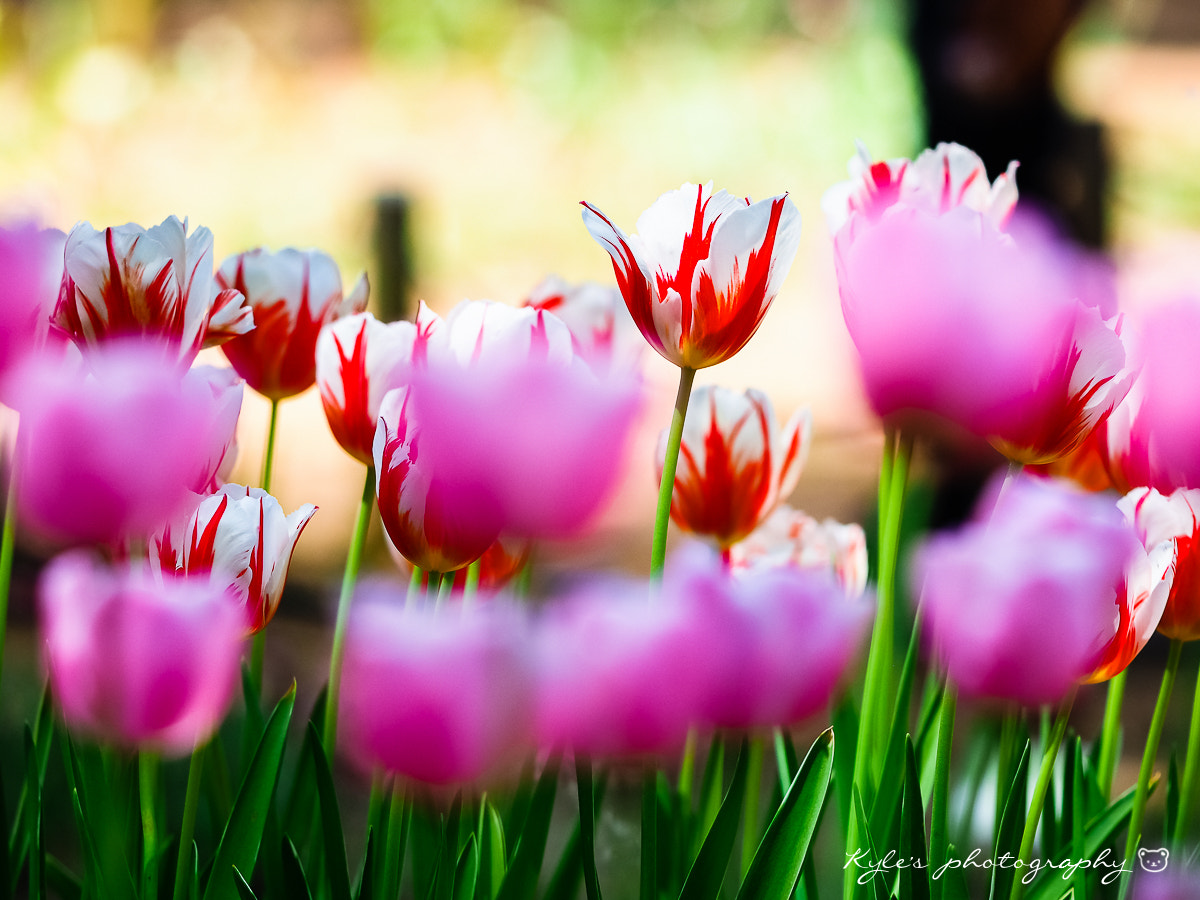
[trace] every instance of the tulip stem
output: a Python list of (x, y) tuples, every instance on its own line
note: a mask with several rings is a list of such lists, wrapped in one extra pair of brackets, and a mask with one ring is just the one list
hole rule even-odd
[(1124, 856), (1126, 865), (1122, 873), (1120, 898), (1127, 897), (1132, 869), (1129, 864), (1134, 857), (1139, 843), (1151, 777), (1182, 650), (1182, 641), (1173, 638), (1170, 643), (1169, 653), (1146, 741), (1132, 809)]
[(189, 763), (184, 807), (179, 840), (175, 877), (172, 896), (174, 900), (183, 900), (188, 894), (187, 886), (190, 880), (187, 864), (191, 855), (206, 751), (207, 745), (194, 747)]
[(1117, 761), (1121, 732), (1121, 715), (1127, 670), (1122, 670), (1108, 682), (1097, 775), (1099, 780), (1099, 787), (1105, 801), (1110, 800)]
[(1180, 796), (1172, 853), (1177, 853), (1181, 848), (1191, 816), (1196, 786), (1197, 769), (1200, 764), (1200, 671), (1198, 671), (1190, 724), (1183, 777), (1180, 788)]
[(583, 874), (587, 900), (602, 900), (597, 871), (595, 855), (595, 794), (591, 761), (586, 754), (578, 753), (575, 758), (579, 804), (581, 851)]
[(158, 760), (154, 754), (147, 751), (138, 753), (139, 797), (143, 839), (142, 878), (142, 898), (157, 898), (158, 834), (156, 809), (157, 803)]
[(676, 472), (686, 414), (696, 370), (685, 366), (680, 368), (680, 379), (670, 426), (662, 473), (655, 521), (651, 562), (651, 575), (654, 580), (660, 581), (665, 564), (666, 542)]
[[(956, 711), (956, 692), (953, 684), (947, 679), (943, 689), (936, 752), (932, 800), (930, 835), (930, 865), (932, 870), (940, 870), (948, 862), (949, 850), (948, 822), (950, 766)], [(939, 879), (934, 879), (934, 897), (941, 896), (944, 883)]]
[(10, 463), (2, 529), (0, 533), (0, 679), (2, 677), (7, 625), (7, 615), (10, 595), (15, 546), (16, 520), (16, 498), (15, 457)]
[(1011, 900), (1020, 900), (1026, 887), (1022, 870), (1032, 857), (1034, 841), (1053, 773), (1058, 752), (1065, 735), (1075, 694), (1073, 690), (1061, 704), (1044, 749), (1042, 763), (1026, 817), (1011, 893)]
[(441, 608), (444, 604), (451, 596), (456, 579), (457, 571), (452, 571), (441, 574), (441, 582), (438, 591), (435, 604), (435, 608)]
[(406, 608), (411, 608), (417, 601), (420, 595), (422, 589), (425, 573), (421, 568), (414, 565), (408, 588), (405, 604)]
[(375, 473), (373, 467), (368, 467), (359, 508), (348, 552), (338, 604), (330, 664), (330, 672), (326, 700), (326, 712), (323, 734), (323, 745), (328, 758), (333, 760), (336, 748), (338, 697), (341, 670), (349, 611), (375, 502)]
[[(269, 494), (271, 490), (271, 485), (279, 403), (279, 399), (272, 399), (265, 449), (260, 480), (261, 489)], [(250, 676), (257, 693), (261, 696), (263, 681), (263, 669), (265, 653), (265, 629), (261, 629), (253, 635), (250, 662)]]
[(481, 559), (477, 559), (467, 566), (463, 595), (465, 600), (472, 598), (478, 590), (482, 566)]

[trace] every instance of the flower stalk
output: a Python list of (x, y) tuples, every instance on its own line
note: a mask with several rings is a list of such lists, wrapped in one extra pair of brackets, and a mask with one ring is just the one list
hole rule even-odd
[(1073, 691), (1061, 704), (1047, 741), (1038, 777), (1027, 813), (1011, 893), (1011, 900), (1021, 900), (1025, 887), (1022, 870), (1032, 857), (1034, 840), (1053, 773), (1056, 758), (1065, 734), (1074, 698)]
[(679, 383), (669, 432), (656, 512), (651, 561), (651, 575), (655, 579), (660, 581), (665, 564), (666, 543), (675, 478), (683, 432), (684, 424), (696, 369), (681, 365)]

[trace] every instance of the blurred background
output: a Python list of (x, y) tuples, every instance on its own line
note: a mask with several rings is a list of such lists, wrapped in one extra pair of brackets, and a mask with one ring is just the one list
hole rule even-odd
[[(805, 221), (801, 250), (763, 329), (736, 359), (701, 373), (700, 381), (766, 390), (782, 420), (801, 404), (813, 409), (817, 438), (794, 502), (816, 515), (858, 520), (872, 502), (880, 438), (860, 394), (838, 303), (821, 194), (841, 178), (858, 139), (878, 158), (914, 155), (933, 140), (958, 138), (983, 154), (993, 178), (1013, 155), (1022, 158), (1017, 183), (1077, 240), (1113, 255), (1122, 303), (1196, 286), (1200, 243), (1200, 3), (1174, 0), (630, 0), (0, 0), (0, 219), (29, 214), (66, 231), (76, 222), (154, 224), (173, 213), (214, 230), (216, 260), (256, 245), (321, 247), (338, 259), (347, 285), (365, 268), (377, 287), (376, 312), (396, 314), (422, 298), (442, 314), (463, 298), (519, 302), (546, 274), (611, 282), (611, 262), (582, 227), (578, 203), (588, 199), (628, 231), (658, 194), (692, 180), (757, 198), (789, 190)], [(330, 608), (326, 588), (338, 578), (363, 472), (329, 437), (315, 390), (282, 405), (274, 490), (287, 511), (307, 501), (320, 507), (297, 552), (291, 590), (320, 619)], [(654, 389), (623, 492), (592, 541), (544, 556), (646, 570), (655, 486), (650, 456), (673, 399), (676, 370), (647, 351), (647, 376)], [(256, 483), (268, 404), (246, 392), (237, 480)], [(388, 569), (377, 534), (375, 564)]]

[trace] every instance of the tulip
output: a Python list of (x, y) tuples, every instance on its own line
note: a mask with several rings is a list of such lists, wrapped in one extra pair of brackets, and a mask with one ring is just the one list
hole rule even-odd
[(312, 386), (316, 379), (316, 346), (321, 327), (334, 319), (364, 312), (369, 288), (364, 274), (348, 295), (343, 295), (340, 272), (331, 257), (320, 251), (289, 248), (273, 253), (262, 247), (227, 258), (215, 274), (219, 287), (240, 291), (253, 311), (255, 329), (223, 344), (222, 349), (234, 368), (252, 388), (275, 402), (300, 393)]
[(374, 438), (383, 396), (406, 381), (414, 362), (425, 356), (431, 335), (442, 325), (441, 320), (422, 303), (415, 323), (403, 322), (383, 324), (370, 313), (360, 313), (327, 323), (321, 330), (316, 347), (316, 379), (328, 423), (339, 444), (354, 458), (369, 466), (372, 462)]
[(446, 316), (443, 326), (434, 331), (429, 344), (428, 357), (461, 365), (501, 363), (517, 359), (531, 358), (567, 365), (576, 357), (572, 332), (557, 315), (529, 307), (520, 308), (487, 300), (476, 301), (464, 300)]
[(60, 543), (114, 543), (143, 539), (176, 517), (199, 480), (211, 478), (215, 446), (226, 440), (217, 426), (228, 414), (228, 404), (201, 375), (181, 379), (177, 365), (164, 359), (162, 346), (117, 342), (92, 350), (86, 357), (91, 370), (50, 360), (29, 360), (12, 378), (13, 403), (22, 415), (22, 455), (18, 468), (18, 503), (21, 519), (44, 537)]
[(55, 704), (70, 728), (107, 742), (174, 755), (185, 754), (207, 739), (227, 713), (238, 678), (245, 613), (231, 596), (202, 579), (152, 576), (146, 570), (110, 569), (83, 552), (60, 556), (45, 571), (39, 585), (40, 625), (45, 663)]
[(252, 312), (239, 291), (218, 289), (212, 278), (212, 233), (203, 226), (188, 236), (186, 223), (173, 216), (148, 229), (132, 224), (97, 231), (87, 222), (75, 226), (66, 239), (63, 288), (54, 317), (55, 324), (82, 346), (90, 346), (118, 336), (146, 336), (162, 340), (187, 365), (202, 347), (213, 346), (254, 328)]
[(10, 228), (0, 228), (0, 372), (9, 372), (30, 352), (45, 343), (49, 326), (49, 318), (57, 300), (63, 272), (63, 249), (66, 235), (52, 229), (39, 229), (29, 223)]
[(243, 382), (232, 369), (209, 366), (194, 366), (185, 373), (183, 381), (185, 390), (196, 395), (196, 403), (211, 405), (213, 412), (212, 424), (203, 438), (209, 454), (188, 485), (189, 490), (198, 494), (215, 493), (230, 477), (237, 458), (237, 428), (243, 397)]
[(343, 745), (365, 770), (379, 768), (426, 784), (443, 785), (473, 783), (500, 775), (533, 745), (533, 679), (528, 657), (525, 621), (513, 610), (493, 604), (464, 608), (406, 608), (369, 595), (357, 599), (348, 631), (341, 695)]
[(607, 371), (609, 367), (630, 368), (639, 365), (645, 344), (617, 288), (592, 282), (571, 285), (559, 277), (551, 275), (532, 290), (523, 304), (530, 308), (553, 313), (567, 326), (577, 347), (577, 352), (599, 371)]
[(638, 218), (636, 235), (628, 236), (595, 207), (584, 202), (583, 221), (594, 239), (610, 253), (617, 282), (629, 311), (644, 337), (659, 354), (681, 368), (699, 369), (719, 363), (736, 354), (755, 333), (788, 272), (799, 244), (800, 215), (785, 194), (755, 204), (722, 191), (713, 194), (711, 184), (700, 186), (689, 184), (663, 195)]
[(307, 503), (286, 516), (277, 500), (261, 489), (227, 484), (202, 499), (179, 531), (169, 530), (161, 541), (158, 557), (168, 563), (166, 569), (190, 576), (208, 574), (212, 585), (228, 591), (240, 599), (247, 609), (247, 625), (250, 635), (261, 631), (273, 617), (279, 605), (295, 546), (304, 528), (318, 508)]
[(1123, 505), (1132, 510), (1135, 517), (1148, 532), (1147, 541), (1174, 539), (1175, 553), (1172, 559), (1173, 579), (1164, 580), (1169, 589), (1156, 629), (1173, 640), (1190, 641), (1200, 638), (1200, 557), (1197, 553), (1197, 539), (1200, 535), (1200, 490), (1178, 490), (1165, 497), (1153, 488), (1135, 488), (1122, 501)]
[(980, 212), (997, 227), (1003, 227), (1011, 216), (1017, 201), (1016, 162), (1010, 162), (1006, 171), (989, 184), (983, 162), (973, 151), (956, 143), (939, 143), (936, 148), (926, 149), (913, 161), (902, 158), (874, 163), (865, 147), (859, 142), (856, 154), (847, 165), (851, 179), (831, 187), (822, 198), (822, 205), (831, 233), (838, 232), (856, 212), (874, 222), (889, 208), (898, 203), (939, 214), (960, 206)]
[[(685, 531), (712, 537), (724, 551), (751, 533), (795, 487), (811, 445), (811, 416), (806, 409), (799, 410), (781, 430), (777, 424), (771, 402), (763, 393), (752, 389), (743, 394), (719, 387), (701, 387), (692, 394), (682, 436), (680, 464), (676, 474), (671, 510), (672, 519)], [(668, 433), (663, 431), (658, 446), (658, 471), (661, 478)]]
[(1057, 702), (1093, 671), (1115, 634), (1114, 587), (1120, 583), (1128, 563), (1140, 549), (1136, 538), (1112, 502), (1053, 481), (1042, 483), (1023, 475), (1009, 483), (986, 522), (981, 515), (958, 531), (933, 536), (916, 555), (912, 592), (919, 597), (926, 641), (939, 665), (964, 695), (1007, 699), (1031, 706)]
[(867, 587), (868, 561), (865, 533), (859, 524), (842, 524), (828, 518), (820, 522), (803, 512), (788, 506), (780, 506), (747, 537), (730, 548), (730, 565), (735, 573), (788, 566), (804, 570), (826, 571), (834, 574), (844, 590), (851, 596), (861, 596)]
[(500, 534), (500, 512), (489, 507), (486, 495), (457, 489), (456, 473), (447, 472), (428, 452), (419, 427), (411, 421), (408, 409), (409, 391), (402, 388), (389, 393), (382, 404), (374, 449), (374, 462), (378, 479), (378, 500), (381, 518), (391, 542), (403, 557), (422, 570), (444, 573), (462, 568), (481, 556)]

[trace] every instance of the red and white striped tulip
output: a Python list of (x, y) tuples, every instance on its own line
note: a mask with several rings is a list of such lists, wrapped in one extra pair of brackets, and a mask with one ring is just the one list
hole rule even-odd
[(226, 258), (215, 275), (219, 287), (241, 291), (253, 311), (255, 329), (225, 343), (222, 348), (234, 368), (254, 390), (273, 400), (281, 400), (308, 390), (316, 381), (316, 345), (322, 325), (339, 317), (361, 313), (366, 309), (369, 289), (365, 274), (359, 278), (350, 293), (344, 295), (340, 271), (331, 257), (322, 251), (288, 248), (274, 253), (262, 247)]
[(730, 566), (734, 572), (746, 572), (788, 566), (804, 570), (824, 571), (834, 574), (847, 594), (854, 597), (863, 596), (868, 578), (868, 558), (865, 534), (861, 526), (855, 523), (842, 524), (830, 518), (820, 521), (791, 506), (782, 505), (747, 537), (730, 548)]
[(519, 307), (487, 300), (464, 300), (454, 307), (446, 317), (443, 326), (435, 331), (429, 343), (429, 356), (445, 363), (456, 363), (460, 365), (506, 363), (518, 360), (542, 360), (566, 366), (576, 357), (571, 330), (555, 315), (535, 308)]
[(610, 366), (630, 368), (639, 365), (646, 344), (630, 314), (618, 289), (593, 282), (572, 285), (557, 275), (550, 275), (534, 288), (523, 303), (527, 307), (552, 313), (564, 322), (571, 333), (579, 354), (595, 368), (605, 372)]
[(699, 186), (685, 183), (680, 189), (663, 194), (637, 221), (637, 234), (627, 235), (593, 205), (584, 202), (583, 221), (594, 239), (610, 253), (619, 289), (633, 318), (644, 337), (658, 353), (677, 366), (697, 369), (717, 364), (736, 354), (754, 335), (790, 268), (799, 243), (800, 215), (785, 193), (754, 204), (721, 191), (713, 194), (711, 183)]
[(188, 364), (202, 347), (214, 346), (254, 328), (252, 312), (239, 290), (217, 288), (212, 276), (212, 233), (203, 226), (188, 236), (186, 223), (173, 216), (148, 229), (132, 223), (98, 231), (87, 222), (76, 225), (66, 239), (63, 287), (54, 318), (55, 324), (81, 345), (92, 345), (114, 337), (148, 336), (164, 340)]
[(190, 576), (207, 574), (214, 587), (226, 588), (246, 605), (248, 634), (262, 630), (273, 617), (279, 605), (295, 546), (304, 528), (318, 508), (307, 503), (286, 516), (276, 498), (260, 489), (228, 483), (214, 493), (202, 498), (180, 530), (169, 529), (160, 540), (156, 555), (165, 568)]
[[(751, 388), (744, 395), (721, 387), (703, 386), (692, 393), (685, 423), (671, 506), (671, 517), (683, 530), (713, 538), (725, 550), (751, 534), (794, 488), (806, 460), (811, 440), (811, 415), (807, 409), (799, 410), (782, 429), (778, 425), (768, 396)], [(660, 479), (668, 436), (665, 430), (660, 437), (657, 456)]]

